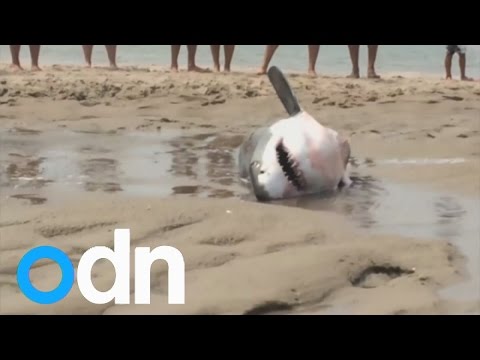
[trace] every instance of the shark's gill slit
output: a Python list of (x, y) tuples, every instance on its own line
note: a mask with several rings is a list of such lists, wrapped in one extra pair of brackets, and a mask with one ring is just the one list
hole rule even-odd
[(291, 155), (286, 147), (284, 146), (283, 141), (280, 141), (276, 148), (277, 158), (280, 165), (286, 177), (298, 190), (302, 190), (304, 186), (303, 178), (300, 172), (299, 173), (298, 165)]

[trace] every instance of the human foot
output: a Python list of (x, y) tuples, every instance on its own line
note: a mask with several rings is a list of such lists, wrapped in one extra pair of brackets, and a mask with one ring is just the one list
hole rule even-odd
[(15, 72), (21, 71), (25, 70), (20, 66), (22, 65), (17, 64), (13, 64), (9, 66), (11, 67), (10, 68)]
[(203, 73), (208, 72), (208, 69), (206, 69), (199, 67), (195, 65), (190, 65), (192, 66), (188, 66), (188, 71), (191, 72), (196, 72)]
[(351, 74), (346, 77), (348, 78), (355, 79), (359, 79), (360, 75), (359, 72), (352, 72)]
[(377, 75), (374, 69), (369, 69), (368, 72), (367, 77), (373, 79), (379, 79), (380, 77), (381, 76)]

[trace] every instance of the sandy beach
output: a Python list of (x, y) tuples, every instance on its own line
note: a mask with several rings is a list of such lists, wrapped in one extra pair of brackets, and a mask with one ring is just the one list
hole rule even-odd
[[(304, 108), (324, 124), (351, 138), (353, 187), (329, 198), (312, 197), (267, 204), (257, 203), (237, 178), (236, 149), (253, 129), (287, 116), (266, 77), (248, 73), (216, 74), (170, 73), (160, 69), (131, 67), (115, 71), (65, 66), (44, 67), (42, 72), (12, 73), (4, 63), (0, 68), (0, 314), (480, 314), (480, 83), (397, 76), (377, 80), (324, 77), (312, 78), (302, 74), (288, 74), (290, 82)], [(83, 298), (76, 284), (65, 300), (50, 306), (31, 303), (18, 290), (15, 270), (22, 255), (36, 245), (55, 245), (67, 253), (76, 267), (80, 256), (93, 245), (113, 246), (113, 231), (118, 228), (131, 229), (131, 247), (173, 245), (184, 254), (186, 266), (186, 305), (167, 305), (167, 267), (160, 261), (151, 266), (151, 305), (92, 305)], [(54, 288), (61, 278), (57, 265), (40, 261), (31, 271), (32, 284), (45, 291)], [(109, 262), (100, 262), (94, 266), (94, 283), (100, 291), (111, 288), (115, 274)]]

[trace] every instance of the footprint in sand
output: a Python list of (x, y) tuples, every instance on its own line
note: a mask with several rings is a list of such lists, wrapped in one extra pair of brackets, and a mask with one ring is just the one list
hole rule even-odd
[(395, 90), (388, 93), (387, 96), (390, 97), (403, 96), (404, 94), (403, 90), (399, 88)]
[(199, 193), (202, 190), (204, 190), (204, 188), (199, 186), (176, 186), (172, 188), (173, 195), (174, 194), (187, 195), (191, 195)]
[(406, 275), (412, 274), (415, 271), (407, 269), (404, 269), (400, 267), (385, 265), (387, 266), (373, 266), (369, 267), (358, 274), (354, 277), (350, 279), (351, 284), (355, 287), (366, 288), (374, 288), (383, 285), (396, 278)]
[(243, 315), (263, 315), (276, 312), (283, 311), (289, 311), (293, 310), (294, 306), (294, 305), (279, 301), (270, 301), (257, 305), (256, 305), (250, 309), (244, 312)]
[(11, 197), (16, 199), (29, 200), (31, 205), (39, 205), (45, 203), (47, 199), (33, 194), (20, 194), (16, 195), (12, 195)]
[(86, 100), (84, 101), (80, 101), (80, 105), (87, 107), (93, 107), (99, 105), (100, 103), (99, 101), (91, 100)]
[(442, 97), (448, 100), (457, 101), (463, 101), (464, 99), (462, 97), (458, 96), (447, 96), (445, 95)]
[(313, 101), (311, 102), (314, 104), (320, 103), (322, 101), (330, 99), (327, 97), (315, 97)]
[(226, 234), (222, 235), (219, 235), (200, 241), (200, 244), (204, 245), (221, 246), (219, 247), (230, 246), (234, 246), (238, 244), (247, 240), (248, 240), (247, 236), (239, 234)]

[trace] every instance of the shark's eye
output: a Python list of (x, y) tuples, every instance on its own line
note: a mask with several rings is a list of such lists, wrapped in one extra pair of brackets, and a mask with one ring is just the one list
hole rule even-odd
[(254, 162), (250, 164), (252, 165), (249, 165), (253, 168), (255, 168), (259, 170), (259, 174), (264, 174), (265, 172), (265, 170), (258, 169), (260, 168), (260, 163), (257, 161)]

